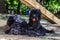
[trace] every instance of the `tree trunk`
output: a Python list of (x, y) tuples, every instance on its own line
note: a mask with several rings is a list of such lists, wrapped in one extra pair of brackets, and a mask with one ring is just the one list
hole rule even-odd
[(20, 14), (20, 1), (18, 0), (18, 5), (17, 10), (17, 14)]
[(5, 0), (0, 0), (0, 13), (7, 13), (7, 11), (5, 5)]

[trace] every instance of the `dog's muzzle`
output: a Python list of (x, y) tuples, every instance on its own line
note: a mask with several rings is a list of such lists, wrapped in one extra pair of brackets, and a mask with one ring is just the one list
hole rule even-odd
[(36, 18), (32, 18), (33, 23), (34, 22), (37, 21)]

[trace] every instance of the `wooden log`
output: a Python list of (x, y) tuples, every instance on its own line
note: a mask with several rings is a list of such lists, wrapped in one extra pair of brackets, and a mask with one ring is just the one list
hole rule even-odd
[(56, 24), (54, 23), (59, 24), (60, 24), (60, 20), (50, 12), (47, 10), (41, 5), (34, 0), (20, 0), (20, 1), (29, 7), (32, 8), (40, 9), (44, 18), (46, 19), (50, 22)]

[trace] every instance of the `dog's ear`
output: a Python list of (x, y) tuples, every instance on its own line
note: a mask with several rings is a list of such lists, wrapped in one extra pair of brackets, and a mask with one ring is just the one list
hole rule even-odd
[(31, 14), (32, 11), (37, 9), (33, 8), (32, 8), (29, 10), (29, 14)]
[(39, 16), (41, 16), (41, 14), (42, 14), (40, 10), (38, 9), (36, 13), (38, 13)]
[(40, 10), (38, 8), (37, 12), (38, 14), (38, 18), (41, 19), (41, 14), (42, 14)]
[(42, 14), (40, 10), (38, 8), (38, 12), (41, 14)]

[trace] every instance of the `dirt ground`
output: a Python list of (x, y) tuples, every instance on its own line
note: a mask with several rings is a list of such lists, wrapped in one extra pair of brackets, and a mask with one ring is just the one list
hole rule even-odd
[[(48, 36), (38, 37), (29, 37), (25, 35), (8, 35), (3, 32), (7, 29), (8, 29), (8, 26), (6, 24), (7, 20), (10, 15), (7, 15), (3, 14), (5, 15), (0, 14), (0, 40), (60, 40), (60, 25), (53, 25), (46, 21), (43, 23), (45, 24), (41, 23), (43, 26), (44, 27), (49, 30), (53, 29), (56, 33), (57, 34), (49, 34)], [(24, 17), (26, 16), (22, 17), (23, 18), (27, 20), (25, 21), (28, 21), (28, 17)], [(44, 21), (44, 20), (43, 19), (43, 21)], [(41, 20), (41, 22), (42, 22), (42, 21)]]

